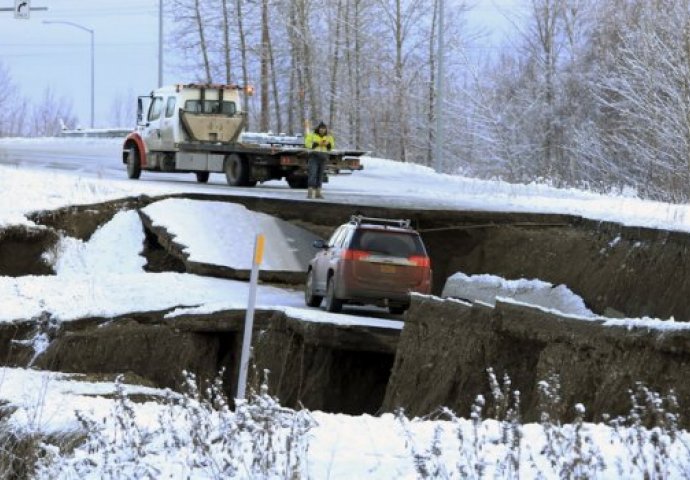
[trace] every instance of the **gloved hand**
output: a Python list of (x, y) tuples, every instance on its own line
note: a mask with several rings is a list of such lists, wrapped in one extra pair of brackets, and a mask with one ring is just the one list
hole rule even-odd
[(312, 144), (312, 148), (314, 149), (318, 148), (318, 143), (314, 142)]
[(329, 152), (332, 148), (332, 146), (330, 142), (329, 141), (326, 145), (326, 148)]

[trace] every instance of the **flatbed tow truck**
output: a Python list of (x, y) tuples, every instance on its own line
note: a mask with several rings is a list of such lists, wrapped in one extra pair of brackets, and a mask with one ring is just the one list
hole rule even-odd
[[(210, 173), (224, 173), (230, 186), (252, 187), (261, 182), (285, 178), (291, 188), (307, 188), (307, 163), (309, 150), (305, 148), (302, 135), (293, 136), (243, 132), (246, 122), (246, 112), (239, 111), (241, 87), (234, 85), (202, 84), (178, 84), (155, 89), (150, 95), (138, 97), (136, 130), (130, 133), (124, 141), (122, 159), (130, 179), (139, 179), (142, 171), (188, 173), (194, 173), (198, 182), (203, 183), (208, 181)], [(333, 150), (328, 153), (327, 174), (351, 172), (363, 169), (359, 158), (366, 152), (355, 150)]]

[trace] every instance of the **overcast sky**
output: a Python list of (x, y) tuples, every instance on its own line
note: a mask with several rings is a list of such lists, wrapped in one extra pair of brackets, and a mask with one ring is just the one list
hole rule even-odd
[[(57, 98), (63, 97), (72, 101), (73, 111), (78, 118), (81, 126), (89, 126), (90, 116), (90, 35), (87, 31), (65, 24), (44, 24), (43, 20), (72, 22), (95, 31), (95, 126), (108, 127), (113, 98), (147, 93), (158, 84), (158, 0), (31, 0), (32, 7), (47, 7), (48, 11), (32, 11), (28, 20), (15, 19), (12, 12), (0, 12), (0, 61), (8, 68), (13, 79), (20, 87), (23, 94), (35, 102), (49, 85)], [(468, 18), (472, 28), (501, 29), (509, 25), (503, 15), (515, 11), (516, 6), (527, 0), (475, 0), (476, 7)], [(188, 80), (172, 70), (168, 62), (164, 62), (164, 83)], [(14, 0), (0, 0), (0, 7), (14, 7)]]
[[(95, 122), (97, 127), (107, 124), (112, 101), (118, 94), (125, 95), (131, 90), (136, 94), (146, 93), (158, 83), (158, 0), (80, 0), (31, 0), (32, 7), (48, 7), (48, 11), (32, 11), (29, 20), (15, 19), (12, 12), (0, 12), (0, 59), (9, 69), (13, 79), (19, 84), (23, 94), (34, 100), (40, 97), (46, 87), (50, 86), (58, 98), (63, 96), (73, 101), (73, 109), (83, 126), (88, 126), (90, 117), (90, 33), (65, 24), (43, 24), (42, 20), (57, 21), (69, 21), (95, 31)], [(0, 0), (0, 6), (14, 7), (14, 0)]]

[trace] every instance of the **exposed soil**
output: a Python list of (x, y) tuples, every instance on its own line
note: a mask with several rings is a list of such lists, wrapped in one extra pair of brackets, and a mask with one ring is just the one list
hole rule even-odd
[(50, 227), (57, 231), (63, 232), (67, 235), (84, 241), (88, 240), (98, 227), (108, 222), (119, 211), (145, 207), (150, 203), (160, 199), (143, 196), (139, 196), (95, 204), (71, 206), (49, 211), (39, 211), (28, 216), (31, 221)]
[(13, 277), (27, 275), (46, 275), (54, 273), (52, 268), (45, 259), (43, 255), (53, 249), (58, 239), (56, 232), (50, 228), (18, 226), (4, 229), (0, 233), (0, 275)]
[[(225, 311), (207, 315), (189, 315), (168, 319), (164, 318), (167, 312), (152, 312), (122, 316), (114, 319), (94, 318), (62, 324), (47, 350), (36, 358), (32, 365), (39, 368), (92, 375), (126, 373), (136, 376), (151, 385), (176, 389), (182, 388), (182, 371), (192, 372), (202, 380), (214, 379), (223, 368), (226, 391), (231, 397), (235, 394), (245, 311)], [(256, 311), (253, 361), (255, 368), (249, 378), (250, 385), (258, 386), (264, 369), (269, 368), (271, 392), (279, 396), (283, 405), (295, 407), (303, 405), (307, 408), (333, 412), (360, 413), (376, 413), (382, 404), (397, 342), (398, 333), (364, 328), (341, 327), (325, 324), (305, 324), (280, 312)], [(35, 333), (26, 322), (23, 329), (0, 325), (0, 346), (8, 345), (12, 338), (29, 338)], [(11, 350), (14, 365), (26, 365), (32, 356), (31, 348), (15, 346)]]
[[(489, 402), (488, 415), (492, 414), (491, 396), (486, 369), (493, 368), (499, 380), (506, 374), (511, 378), (511, 389), (520, 391), (522, 413), (526, 421), (539, 421), (539, 398), (536, 384), (556, 373), (559, 377), (563, 419), (571, 421), (575, 403), (582, 403), (587, 407), (587, 419), (600, 420), (605, 413), (613, 416), (627, 414), (631, 407), (627, 391), (640, 382), (658, 392), (667, 393), (673, 388), (681, 406), (690, 405), (690, 385), (686, 380), (690, 372), (690, 330), (663, 331), (623, 326), (605, 326), (603, 320), (584, 321), (526, 306), (498, 302), (495, 308), (481, 305), (469, 305), (454, 301), (416, 297), (401, 335), (396, 359), (383, 408), (388, 411), (403, 406), (409, 415), (425, 415), (440, 406), (447, 406), (462, 415), (467, 415), (477, 395), (482, 394)], [(690, 427), (690, 419), (684, 418), (681, 422)]]
[[(536, 418), (536, 382), (553, 372), (561, 375), (565, 403), (583, 402), (593, 418), (605, 412), (615, 414), (627, 411), (627, 390), (639, 379), (660, 390), (676, 389), (684, 405), (690, 405), (690, 386), (683, 387), (690, 359), (690, 341), (682, 334), (619, 330), (543, 312), (500, 304), (495, 308), (417, 299), (408, 313), (398, 347), (398, 331), (377, 331), (303, 322), (278, 312), (257, 312), (254, 359), (259, 372), (270, 368), (272, 389), (285, 405), (351, 413), (373, 413), (402, 406), (411, 414), (423, 415), (444, 404), (464, 415), (478, 393), (488, 394), (486, 368), (494, 367), (499, 375), (508, 372), (515, 388), (521, 390), (526, 418)], [(272, 214), (325, 238), (355, 212), (374, 217), (410, 218), (425, 240), (434, 271), (434, 293), (440, 294), (446, 278), (456, 272), (497, 275), (508, 279), (534, 278), (570, 287), (594, 312), (639, 317), (690, 319), (690, 280), (690, 235), (590, 221), (575, 216), (447, 211), (413, 211), (251, 197), (190, 195), (186, 197), (241, 203), (251, 210)], [(52, 345), (33, 363), (36, 367), (93, 374), (131, 372), (159, 386), (177, 388), (183, 368), (210, 379), (224, 366), (227, 391), (233, 392), (239, 360), (239, 340), (244, 312), (220, 312), (213, 315), (164, 319), (164, 312), (148, 312), (111, 319), (89, 319), (63, 324), (59, 330), (51, 330)], [(143, 207), (160, 198), (139, 197), (96, 205), (80, 206), (34, 214), (32, 219), (46, 228), (12, 228), (0, 233), (0, 275), (52, 274), (42, 255), (54, 245), (60, 232), (86, 240), (120, 209)], [(244, 279), (247, 272), (216, 269), (187, 261), (177, 244), (144, 220), (146, 236), (144, 248), (148, 271), (177, 271)], [(36, 330), (50, 328), (47, 319), (29, 319), (0, 326), (0, 352), (7, 352), (0, 362), (6, 365), (27, 365), (34, 355), (29, 345), (12, 341), (31, 338)], [(300, 280), (263, 277), (264, 281), (287, 282)]]

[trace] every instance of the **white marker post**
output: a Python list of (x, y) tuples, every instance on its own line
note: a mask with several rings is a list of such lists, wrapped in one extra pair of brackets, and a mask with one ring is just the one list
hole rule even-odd
[(263, 234), (258, 234), (255, 241), (254, 254), (250, 279), (248, 304), (246, 313), (239, 374), (236, 398), (241, 400), (245, 398), (252, 335), (254, 318), (254, 313), (258, 280), (259, 267), (262, 261), (265, 239)]

